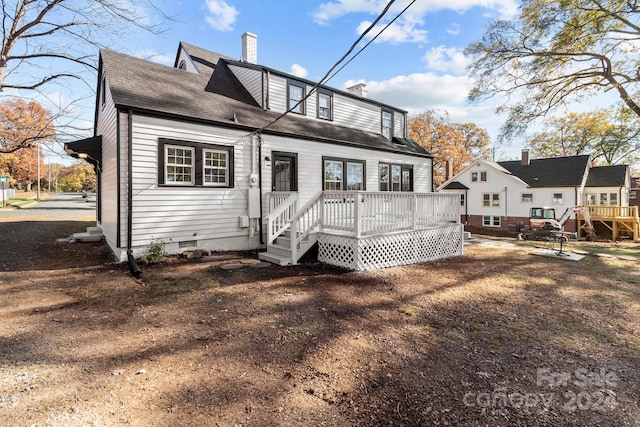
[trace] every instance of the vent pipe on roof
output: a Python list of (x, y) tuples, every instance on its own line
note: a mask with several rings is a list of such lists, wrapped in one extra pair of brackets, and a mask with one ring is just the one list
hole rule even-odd
[(366, 87), (367, 85), (364, 83), (359, 83), (357, 84), (347, 88), (347, 91), (350, 93), (363, 98), (367, 98), (368, 93)]
[(246, 62), (253, 64), (257, 64), (257, 35), (247, 32), (246, 32), (241, 36), (242, 42), (242, 54), (241, 61)]
[(524, 166), (528, 166), (530, 165), (529, 150), (527, 149), (523, 149), (522, 151), (521, 164)]

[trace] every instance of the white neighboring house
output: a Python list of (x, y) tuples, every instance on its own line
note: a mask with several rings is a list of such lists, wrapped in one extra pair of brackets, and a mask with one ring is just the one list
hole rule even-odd
[[(65, 145), (68, 151), (93, 163), (98, 173), (97, 221), (109, 246), (120, 260), (141, 256), (153, 243), (162, 243), (169, 254), (197, 248), (216, 251), (268, 248), (265, 259), (282, 264), (295, 263), (315, 240), (316, 231), (325, 231), (319, 257), (325, 260), (337, 254), (344, 259), (334, 262), (357, 270), (392, 265), (396, 260), (376, 261), (363, 266), (344, 235), (357, 239), (372, 238), (379, 233), (407, 232), (445, 220), (454, 245), (430, 250), (427, 259), (462, 253), (462, 232), (455, 207), (455, 198), (432, 193), (432, 156), (407, 136), (407, 112), (367, 98), (362, 84), (345, 91), (325, 86), (316, 89), (316, 83), (257, 64), (256, 36), (246, 32), (242, 38), (243, 59), (237, 60), (181, 42), (173, 68), (107, 50), (100, 51), (94, 137)], [(420, 261), (426, 258), (410, 258), (407, 240), (398, 238), (397, 252), (374, 249), (368, 252), (392, 253), (400, 264)], [(433, 206), (449, 206), (448, 212), (434, 211)], [(431, 192), (430, 198), (416, 196)], [(408, 254), (402, 261), (399, 252)]]
[[(458, 173), (444, 182), (436, 191), (459, 194), (461, 222), (471, 226), (508, 231), (510, 224), (528, 223), (530, 207), (554, 207), (558, 218), (576, 206), (591, 205), (628, 206), (630, 181), (629, 169), (626, 165), (616, 166), (593, 167), (590, 155), (585, 155), (538, 159), (530, 159), (528, 150), (523, 150), (521, 160), (494, 162), (478, 159)], [(577, 231), (576, 215), (572, 213), (565, 226), (566, 231)]]

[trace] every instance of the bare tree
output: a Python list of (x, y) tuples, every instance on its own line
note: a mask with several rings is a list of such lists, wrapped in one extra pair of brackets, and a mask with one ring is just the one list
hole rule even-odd
[(136, 28), (156, 33), (162, 29), (153, 20), (160, 22), (168, 18), (151, 0), (0, 0), (2, 8), (2, 27), (3, 35), (0, 53), (0, 94), (42, 101), (46, 91), (54, 92), (61, 88), (71, 95), (72, 102), (54, 103), (59, 111), (53, 111), (52, 106), (47, 105), (55, 117), (58, 137), (76, 133), (71, 123), (77, 112), (72, 105), (82, 99), (79, 93), (93, 92), (95, 86), (97, 66), (97, 50), (103, 47), (113, 47), (122, 35)]
[(505, 98), (498, 111), (507, 113), (508, 117), (502, 129), (501, 138), (510, 138), (523, 132), (531, 122), (566, 104), (596, 93), (614, 91), (629, 110), (640, 117), (640, 106), (637, 91), (640, 80), (640, 65), (638, 43), (640, 39), (640, 6), (636, 0), (568, 0), (564, 1), (546, 0), (522, 0), (519, 17), (513, 21), (496, 21), (489, 26), (480, 42), (471, 44), (466, 51), (471, 60), (470, 72), (477, 82), (470, 95), (471, 102), (480, 102), (493, 97)]

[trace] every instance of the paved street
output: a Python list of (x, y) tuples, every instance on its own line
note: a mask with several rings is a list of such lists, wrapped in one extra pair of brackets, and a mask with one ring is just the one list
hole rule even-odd
[(96, 202), (87, 202), (80, 193), (52, 193), (47, 199), (40, 202), (21, 209), (0, 209), (0, 221), (14, 221), (18, 220), (39, 221), (88, 221), (95, 220), (96, 210)]

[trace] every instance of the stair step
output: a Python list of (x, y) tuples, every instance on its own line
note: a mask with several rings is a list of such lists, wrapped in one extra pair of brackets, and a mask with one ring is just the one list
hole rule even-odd
[(86, 233), (74, 233), (72, 237), (76, 240), (78, 241), (85, 242), (96, 242), (102, 240), (103, 236), (102, 234), (91, 234), (84, 232)]
[(267, 250), (268, 253), (273, 254), (280, 256), (291, 258), (291, 253), (290, 246), (286, 246), (279, 244), (270, 244), (272, 245), (268, 245)]
[(101, 235), (103, 234), (103, 230), (99, 227), (87, 227), (87, 231), (86, 232), (91, 235)]
[(277, 265), (284, 266), (292, 264), (290, 255), (289, 257), (282, 256), (272, 253), (267, 252), (263, 252), (258, 254), (259, 259), (270, 262)]

